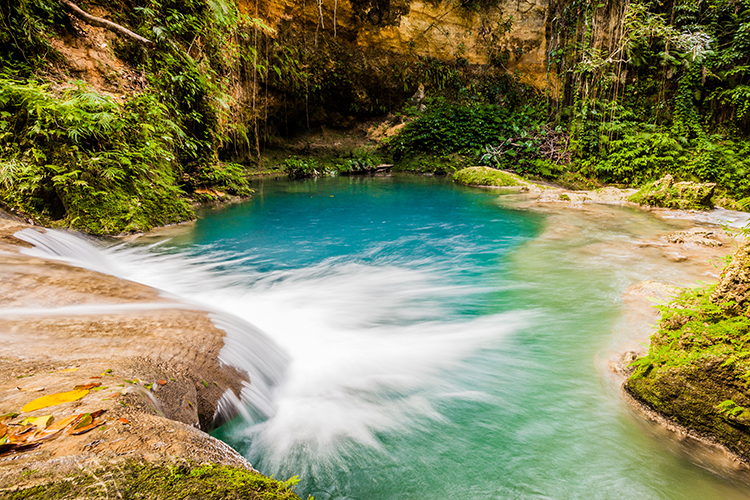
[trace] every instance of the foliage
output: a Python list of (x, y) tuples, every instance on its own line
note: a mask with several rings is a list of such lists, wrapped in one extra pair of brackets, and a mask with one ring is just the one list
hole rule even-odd
[(284, 169), (290, 179), (298, 179), (314, 177), (330, 174), (332, 172), (329, 167), (321, 166), (319, 162), (313, 158), (298, 158), (294, 156), (284, 161)]
[(47, 32), (53, 30), (57, 26), (67, 26), (69, 22), (60, 3), (54, 0), (15, 0), (11, 2), (0, 2), (0, 67), (4, 72), (21, 76), (31, 76), (46, 63), (48, 59), (56, 60), (56, 54), (47, 37)]
[(351, 157), (336, 166), (339, 173), (344, 174), (352, 174), (373, 172), (381, 162), (376, 152), (373, 150), (365, 148), (358, 148), (351, 152)]
[(662, 314), (660, 328), (652, 338), (648, 354), (636, 361), (636, 369), (631, 378), (636, 379), (647, 376), (652, 369), (684, 366), (705, 359), (721, 359), (724, 365), (730, 364), (741, 369), (749, 381), (750, 379), (750, 319), (744, 315), (732, 314), (729, 310), (711, 302), (710, 297), (717, 285), (712, 285), (704, 288), (687, 289), (669, 305), (660, 307)]
[(423, 115), (408, 124), (387, 146), (397, 160), (420, 153), (444, 154), (457, 153), (481, 156), (487, 144), (503, 143), (510, 138), (519, 135), (523, 129), (530, 128), (538, 121), (538, 113), (529, 105), (517, 110), (498, 105), (482, 103), (452, 103), (440, 98)]
[(750, 5), (745, 1), (727, 3), (722, 0), (710, 0), (698, 3), (681, 0), (669, 3), (641, 0), (625, 4), (573, 2), (566, 4), (554, 22), (561, 44), (552, 48), (551, 61), (565, 78), (565, 96), (560, 116), (569, 122), (575, 167), (580, 172), (604, 181), (638, 185), (670, 173), (681, 179), (717, 182), (733, 196), (741, 198), (750, 194), (746, 173), (748, 165), (747, 155), (736, 155), (737, 150), (748, 150), (749, 106), (747, 87), (750, 82)]
[(466, 185), (486, 186), (501, 187), (511, 187), (523, 185), (523, 182), (516, 176), (510, 173), (485, 167), (471, 167), (460, 170), (452, 175), (454, 182)]
[(185, 138), (182, 132), (168, 117), (166, 108), (154, 94), (139, 94), (123, 105), (103, 95), (90, 91), (82, 84), (62, 92), (58, 97), (50, 91), (49, 86), (32, 81), (23, 83), (0, 78), (0, 135), (3, 145), (0, 151), (0, 195), (4, 203), (47, 223), (74, 227), (96, 234), (108, 234), (146, 230), (154, 226), (181, 221), (192, 217), (192, 212), (175, 183), (179, 169), (175, 162), (174, 145)]

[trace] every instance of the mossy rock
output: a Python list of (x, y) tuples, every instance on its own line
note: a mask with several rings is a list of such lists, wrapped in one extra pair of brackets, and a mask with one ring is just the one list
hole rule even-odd
[[(62, 480), (21, 489), (0, 491), (0, 499), (16, 500), (47, 498), (62, 499), (89, 499), (112, 498), (160, 500), (185, 499), (290, 500), (299, 500), (298, 496), (289, 488), (297, 482), (296, 477), (284, 482), (269, 478), (251, 470), (223, 465), (182, 462), (157, 465), (135, 461), (115, 464), (92, 471), (81, 471)], [(35, 471), (30, 472), (31, 480)]]
[(454, 182), (461, 184), (477, 186), (506, 187), (521, 187), (526, 185), (526, 182), (516, 175), (507, 172), (486, 167), (467, 167), (452, 175)]
[(675, 182), (670, 174), (661, 179), (645, 186), (629, 198), (629, 201), (642, 205), (686, 210), (708, 210), (714, 207), (712, 200), (716, 184), (712, 183), (680, 182)]
[(659, 329), (652, 337), (648, 354), (632, 363), (635, 370), (625, 384), (625, 388), (632, 396), (668, 419), (725, 446), (750, 463), (750, 347), (750, 318), (743, 307), (726, 307), (737, 303), (737, 290), (744, 293), (747, 288), (746, 274), (737, 279), (737, 268), (746, 269), (747, 251), (741, 251), (735, 258), (735, 265), (726, 269), (719, 284), (701, 289), (684, 291), (674, 302), (662, 308), (662, 318)]

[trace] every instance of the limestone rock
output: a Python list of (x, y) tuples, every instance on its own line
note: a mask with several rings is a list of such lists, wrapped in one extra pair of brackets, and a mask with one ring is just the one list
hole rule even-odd
[(732, 261), (723, 272), (720, 281), (709, 299), (715, 304), (720, 305), (733, 314), (742, 314), (748, 307), (748, 299), (750, 299), (750, 245), (746, 240), (733, 257)]
[(661, 179), (645, 186), (628, 200), (642, 205), (686, 210), (691, 209), (703, 210), (713, 208), (712, 199), (716, 183), (699, 183), (687, 181), (675, 182), (671, 175), (666, 175)]

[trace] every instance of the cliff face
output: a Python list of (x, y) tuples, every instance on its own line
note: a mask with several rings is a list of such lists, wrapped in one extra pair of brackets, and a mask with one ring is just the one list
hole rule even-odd
[[(324, 0), (301, 2), (286, 0), (269, 0), (265, 1), (239, 0), (239, 6), (243, 12), (263, 18), (281, 33), (293, 26), (304, 26), (306, 31), (316, 38), (324, 33), (341, 39), (365, 52), (380, 51), (407, 58), (430, 57), (445, 61), (463, 60), (470, 64), (483, 65), (499, 63), (510, 72), (519, 72), (520, 80), (537, 88), (557, 91), (557, 78), (547, 72), (547, 28), (551, 6), (547, 0), (507, 0), (478, 3), (473, 7), (465, 6), (471, 2), (415, 0)], [(505, 50), (511, 55), (505, 61), (498, 57)]]

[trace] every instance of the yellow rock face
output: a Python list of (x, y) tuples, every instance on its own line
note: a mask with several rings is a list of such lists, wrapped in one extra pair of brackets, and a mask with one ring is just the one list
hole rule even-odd
[[(296, 2), (288, 0), (270, 0), (256, 4), (251, 0), (240, 0), (240, 6), (247, 14), (259, 16), (281, 31), (290, 24), (302, 26), (312, 34), (324, 31), (342, 38), (365, 50), (381, 50), (407, 56), (428, 56), (443, 60), (454, 60), (460, 56), (472, 64), (487, 64), (493, 51), (508, 49), (514, 54), (504, 65), (510, 71), (519, 71), (521, 81), (557, 95), (558, 78), (547, 71), (546, 58), (547, 45), (546, 30), (550, 8), (548, 0), (505, 0), (490, 8), (476, 11), (461, 7), (459, 2), (446, 0), (435, 2), (416, 0), (371, 1), (367, 2), (344, 0), (310, 0), (306, 2)], [(512, 17), (512, 29), (504, 34), (499, 24)]]

